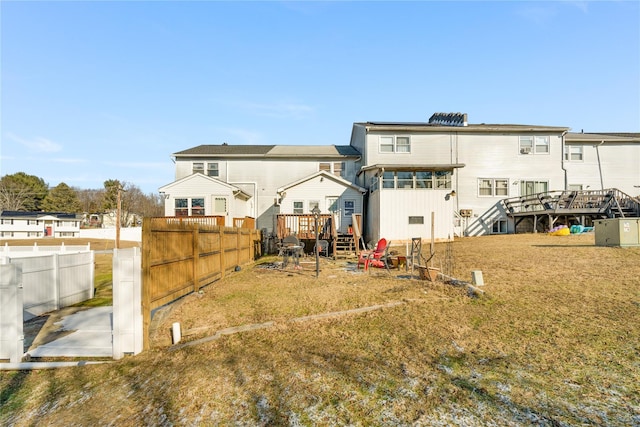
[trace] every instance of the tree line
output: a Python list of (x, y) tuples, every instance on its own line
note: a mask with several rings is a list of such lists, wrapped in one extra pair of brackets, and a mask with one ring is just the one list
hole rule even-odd
[(133, 184), (113, 179), (105, 181), (102, 189), (82, 189), (69, 186), (63, 182), (51, 188), (42, 178), (22, 172), (17, 173), (5, 175), (0, 178), (0, 211), (59, 212), (82, 214), (101, 214), (116, 211), (118, 192), (120, 188), (121, 220), (122, 224), (128, 224), (133, 216), (147, 217), (164, 215), (164, 202), (160, 195), (152, 193), (144, 194), (139, 187)]

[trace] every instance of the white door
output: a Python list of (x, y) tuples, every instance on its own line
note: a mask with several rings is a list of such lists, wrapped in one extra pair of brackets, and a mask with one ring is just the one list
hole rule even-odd
[(228, 220), (228, 201), (226, 197), (222, 196), (213, 196), (213, 215), (218, 216), (225, 216), (225, 226), (232, 226)]
[(341, 220), (340, 198), (336, 196), (326, 197), (326, 208), (329, 213), (332, 213), (336, 221), (336, 230), (340, 230)]

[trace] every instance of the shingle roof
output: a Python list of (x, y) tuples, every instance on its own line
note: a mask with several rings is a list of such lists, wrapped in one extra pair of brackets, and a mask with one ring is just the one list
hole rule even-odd
[(177, 156), (222, 155), (226, 156), (229, 155), (263, 155), (270, 151), (275, 145), (231, 145), (223, 144), (221, 145), (202, 145), (178, 152), (173, 154)]
[(266, 158), (289, 157), (317, 157), (321, 158), (354, 157), (359, 157), (360, 153), (354, 148), (348, 145), (344, 146), (326, 145), (327, 146), (307, 145), (301, 145), (297, 146), (291, 145), (202, 145), (172, 154), (177, 157), (210, 157), (214, 156), (227, 157), (257, 157)]
[(46, 216), (52, 216), (61, 219), (77, 219), (77, 215), (75, 213), (53, 212), (31, 211), (5, 211), (0, 211), (0, 217), (11, 218), (33, 218), (35, 219)]

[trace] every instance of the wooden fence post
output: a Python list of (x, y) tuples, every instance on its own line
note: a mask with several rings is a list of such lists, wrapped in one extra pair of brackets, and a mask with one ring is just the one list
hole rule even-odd
[(199, 251), (199, 224), (195, 222), (192, 232), (192, 240), (193, 238), (192, 246), (192, 250), (193, 262), (192, 266), (193, 286), (193, 291), (198, 292), (200, 287), (199, 284), (199, 260), (200, 256)]
[(225, 237), (224, 226), (218, 226), (219, 230), (220, 242), (220, 261), (221, 278), (222, 280), (225, 276), (226, 267), (225, 250)]
[(143, 350), (149, 350), (150, 346), (151, 301), (151, 282), (150, 278), (151, 264), (150, 254), (151, 252), (152, 230), (152, 218), (143, 218), (142, 239), (142, 285), (142, 304), (143, 330)]

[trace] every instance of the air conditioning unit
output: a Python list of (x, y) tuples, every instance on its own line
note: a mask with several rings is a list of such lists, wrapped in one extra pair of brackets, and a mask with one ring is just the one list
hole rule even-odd
[(531, 148), (529, 147), (525, 147), (527, 148), (521, 148), (520, 151), (521, 154), (531, 154)]

